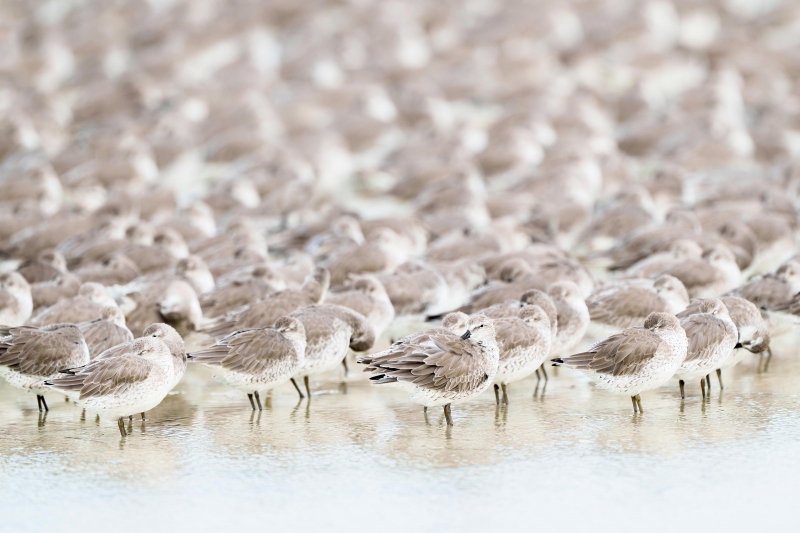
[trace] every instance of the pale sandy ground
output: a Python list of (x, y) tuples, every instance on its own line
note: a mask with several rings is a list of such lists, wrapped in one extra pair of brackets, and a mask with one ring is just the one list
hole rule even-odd
[(51, 410), (44, 421), (35, 409), (35, 398), (0, 383), (0, 500), (3, 509), (0, 530), (118, 531), (200, 531), (230, 528), (269, 531), (396, 531), (587, 530), (596, 531), (753, 530), (795, 530), (800, 524), (795, 498), (800, 484), (800, 364), (790, 343), (783, 343), (767, 374), (757, 373), (754, 356), (729, 375), (722, 395), (715, 383), (711, 400), (703, 403), (693, 383), (682, 406), (675, 383), (643, 396), (644, 416), (632, 416), (630, 400), (594, 389), (585, 379), (563, 368), (552, 378), (544, 395), (532, 398), (534, 379), (513, 386), (510, 407), (497, 410), (491, 393), (453, 409), (455, 427), (447, 431), (441, 412), (432, 410), (429, 419), (399, 391), (370, 385), (353, 363), (346, 387), (339, 385), (339, 373), (313, 384), (320, 394), (298, 405), (291, 384), (278, 389), (265, 412), (253, 414), (245, 397), (211, 382), (207, 370), (192, 367), (174, 393), (150, 415), (145, 427), (135, 420), (132, 435), (122, 441), (113, 420), (82, 419), (79, 408), (49, 394)]

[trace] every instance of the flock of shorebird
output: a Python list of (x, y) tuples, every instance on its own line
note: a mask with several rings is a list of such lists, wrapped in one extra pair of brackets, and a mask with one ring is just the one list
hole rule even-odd
[(58, 392), (85, 409), (116, 420), (125, 436), (124, 419), (152, 410), (181, 381), (188, 363), (206, 365), (220, 382), (247, 395), (252, 409), (261, 409), (264, 394), (291, 381), (301, 399), (312, 396), (312, 381), (347, 364), (352, 352), (372, 383), (405, 389), (423, 408), (442, 406), (449, 426), (452, 406), (492, 389), (497, 405), (509, 404), (508, 386), (530, 377), (539, 386), (551, 364), (587, 373), (599, 387), (631, 397), (635, 416), (643, 412), (641, 394), (674, 380), (684, 399), (687, 384), (707, 398), (712, 380), (753, 352), (766, 370), (771, 340), (791, 332), (800, 314), (800, 257), (796, 256), (800, 183), (796, 57), (785, 21), (798, 14), (797, 3), (774, 4), (752, 13), (735, 2), (542, 2), (537, 4), (405, 2), (169, 2), (159, 7), (138, 0), (122, 3), (9, 4), (0, 8), (1, 73), (14, 81), (0, 89), (0, 375), (10, 385), (36, 394), (40, 410), (48, 411), (45, 395)]
[[(686, 382), (699, 382), (704, 399), (715, 371), (722, 387), (722, 370), (740, 362), (747, 352), (769, 354), (770, 338), (790, 331), (800, 310), (800, 259), (794, 256), (794, 209), (774, 194), (760, 194), (754, 199), (714, 199), (704, 206), (672, 209), (664, 220), (634, 226), (618, 240), (575, 257), (551, 243), (532, 242), (520, 228), (452, 229), (433, 238), (417, 215), (368, 219), (338, 212), (322, 223), (273, 231), (269, 245), (255, 219), (238, 214), (219, 232), (210, 205), (199, 201), (154, 225), (143, 219), (130, 222), (133, 210), (118, 204), (81, 217), (87, 224), (54, 226), (45, 221), (19, 231), (9, 240), (7, 271), (0, 275), (0, 314), (4, 335), (0, 341), (0, 375), (11, 385), (36, 394), (40, 410), (48, 410), (45, 393), (57, 390), (82, 407), (116, 419), (125, 436), (124, 418), (153, 409), (179, 383), (189, 362), (207, 365), (219, 382), (247, 394), (252, 409), (262, 409), (261, 396), (290, 381), (301, 398), (312, 395), (309, 379), (347, 364), (348, 352), (367, 352), (356, 359), (374, 384), (393, 384), (409, 392), (413, 401), (425, 407), (443, 406), (447, 424), (452, 424), (451, 405), (474, 397), (493, 387), (497, 404), (508, 404), (507, 386), (534, 374), (547, 381), (546, 365), (565, 366), (590, 375), (599, 387), (631, 397), (634, 413), (643, 412), (640, 394), (677, 378), (682, 399)], [(631, 184), (599, 207), (576, 243), (588, 243), (606, 237), (602, 231), (587, 234), (605, 218), (620, 220), (648, 204), (649, 194), (642, 184)], [(439, 209), (453, 218), (471, 216), (473, 205), (451, 205), (452, 196), (473, 195), (455, 178), (438, 190)], [(0, 182), (0, 195), (12, 189), (20, 197), (37, 194), (37, 182)], [(206, 348), (187, 354), (182, 336), (194, 331)], [(776, 263), (775, 271), (744, 278), (748, 267)], [(709, 221), (720, 225), (718, 231), (703, 228)], [(750, 220), (739, 221), (742, 212), (754, 212)], [(583, 351), (575, 348), (591, 340), (597, 341)]]

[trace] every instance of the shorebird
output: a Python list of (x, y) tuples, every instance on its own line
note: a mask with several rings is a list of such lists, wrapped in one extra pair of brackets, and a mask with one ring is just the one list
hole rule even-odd
[(598, 386), (609, 391), (630, 396), (632, 401), (634, 412), (643, 412), (640, 395), (641, 392), (654, 389), (669, 381), (680, 367), (687, 354), (687, 337), (678, 319), (672, 314), (659, 312), (649, 314), (642, 327), (628, 328), (593, 345), (588, 351), (552, 360), (555, 366), (565, 366), (579, 370), (595, 379)]
[(108, 349), (119, 344), (133, 340), (133, 336), (129, 329), (126, 327), (125, 318), (121, 310), (117, 307), (113, 307), (109, 306), (102, 309), (100, 318), (87, 322), (82, 322), (77, 325), (83, 335), (89, 351), (90, 357), (93, 358)]
[(104, 307), (117, 305), (101, 284), (89, 282), (81, 285), (77, 296), (63, 300), (44, 310), (32, 318), (28, 324), (35, 326), (41, 326), (58, 323), (76, 323), (94, 320), (100, 316)]
[(557, 309), (557, 333), (551, 345), (551, 355), (560, 355), (569, 352), (575, 348), (584, 337), (590, 321), (589, 311), (577, 285), (572, 282), (566, 281), (552, 284), (548, 289), (548, 293), (552, 299)]
[[(732, 296), (722, 296), (721, 300), (728, 310), (730, 316), (736, 327), (738, 334), (738, 341), (730, 357), (724, 361), (722, 368), (730, 368), (739, 363), (745, 356), (747, 352), (760, 355), (766, 353), (767, 358), (764, 364), (766, 369), (771, 356), (770, 345), (771, 339), (768, 326), (759, 309), (751, 302), (743, 298)], [(716, 370), (720, 388), (724, 388), (720, 369)]]
[(174, 378), (172, 357), (166, 344), (158, 339), (148, 337), (137, 339), (124, 345), (126, 349), (120, 351), (113, 357), (99, 357), (83, 366), (71, 366), (62, 371), (60, 375), (49, 378), (44, 384), (48, 387), (63, 393), (72, 398), (82, 408), (107, 414), (117, 420), (121, 436), (127, 435), (122, 418), (154, 409), (172, 389)]
[(738, 286), (741, 281), (741, 274), (734, 255), (726, 245), (717, 245), (703, 255), (702, 259), (687, 258), (665, 269), (662, 273), (671, 275), (682, 281), (691, 298), (711, 298), (716, 297)]
[(54, 305), (60, 301), (77, 295), (81, 285), (81, 281), (74, 275), (70, 273), (63, 273), (51, 281), (35, 283), (31, 285), (31, 295), (33, 303), (33, 311), (32, 316)]
[(395, 317), (395, 310), (387, 293), (381, 282), (374, 275), (360, 274), (354, 276), (345, 284), (346, 290), (328, 294), (325, 301), (331, 304), (339, 305), (353, 310), (365, 317), (374, 334), (377, 341)]
[(40, 253), (35, 260), (23, 262), (16, 270), (31, 284), (51, 281), (63, 273), (67, 272), (67, 265), (66, 260), (62, 254), (52, 249), (48, 249)]
[(448, 286), (443, 276), (433, 267), (427, 263), (414, 261), (402, 263), (392, 275), (383, 275), (378, 278), (384, 286), (397, 315), (435, 315), (442, 310), (447, 298)]
[[(509, 300), (501, 304), (497, 304), (486, 308), (479, 312), (495, 320), (505, 318), (509, 318), (517, 316), (520, 310), (527, 306), (535, 305), (541, 308), (547, 316), (550, 324), (550, 343), (551, 347), (556, 338), (558, 329), (558, 311), (553, 300), (546, 292), (536, 289), (531, 289), (522, 294), (519, 301)], [(543, 376), (546, 382), (549, 378), (543, 361), (540, 368), (535, 371), (537, 378), (537, 386)]]
[(8, 329), (8, 335), (0, 339), (0, 375), (12, 386), (36, 393), (39, 411), (49, 410), (43, 394), (47, 391), (43, 381), (56, 377), (61, 369), (86, 364), (90, 357), (86, 343), (79, 328), (72, 324), (55, 324), (40, 328), (25, 326)]
[(309, 377), (332, 370), (341, 364), (349, 348), (356, 352), (366, 351), (374, 345), (375, 339), (373, 331), (363, 316), (356, 312), (338, 305), (326, 304), (316, 304), (293, 312), (290, 316), (298, 319), (303, 323), (306, 334), (306, 350), (304, 363), (291, 379), (301, 399), (304, 397), (294, 378), (303, 377), (307, 395), (311, 397)]
[(695, 240), (689, 239), (678, 239), (671, 243), (667, 251), (655, 253), (642, 259), (627, 269), (625, 273), (629, 276), (649, 277), (659, 275), (677, 263), (689, 259), (702, 259), (703, 249)]
[(132, 343), (141, 338), (154, 338), (163, 342), (169, 350), (172, 358), (173, 370), (172, 375), (174, 380), (173, 387), (180, 381), (186, 369), (187, 363), (184, 341), (180, 334), (170, 325), (163, 323), (153, 323), (143, 330), (141, 337), (112, 347), (99, 354), (95, 359), (112, 358), (125, 353), (131, 349)]
[(478, 395), (490, 387), (498, 371), (499, 350), (496, 342), (493, 321), (483, 315), (473, 315), (470, 320), (468, 330), (460, 336), (450, 332), (430, 332), (416, 340), (394, 344), (387, 349), (374, 355), (359, 357), (358, 362), (367, 366), (364, 371), (371, 373), (370, 380), (375, 384), (397, 383), (410, 392), (412, 401), (426, 407), (443, 406), (448, 426), (452, 426), (451, 404), (464, 401)]
[(300, 289), (287, 289), (268, 296), (265, 300), (245, 305), (211, 321), (201, 331), (215, 337), (220, 338), (240, 329), (252, 329), (271, 325), (279, 318), (302, 308), (322, 302), (326, 295), (329, 282), (329, 275), (327, 269), (317, 268), (313, 276), (308, 278)]
[(551, 325), (546, 312), (540, 307), (536, 305), (526, 305), (519, 310), (517, 317), (496, 319), (494, 323), (499, 354), (499, 364), (497, 373), (494, 379), (494, 387), (496, 402), (500, 405), (499, 389), (502, 388), (502, 404), (508, 404), (507, 385), (515, 381), (519, 381), (538, 371), (539, 367), (543, 364), (551, 349)]
[(135, 262), (121, 252), (106, 258), (101, 262), (94, 263), (86, 263), (72, 272), (75, 275), (83, 282), (94, 282), (105, 286), (122, 285), (131, 282), (142, 274)]
[(595, 291), (586, 301), (591, 321), (588, 329), (590, 336), (602, 338), (626, 328), (640, 326), (651, 312), (665, 312), (674, 314), (685, 308), (689, 303), (689, 296), (684, 286), (678, 279), (664, 274), (652, 282), (652, 286), (641, 284), (619, 285), (608, 288), (602, 287)]
[(300, 320), (290, 317), (281, 317), (270, 327), (237, 331), (219, 340), (210, 348), (188, 354), (188, 360), (208, 365), (215, 373), (215, 379), (226, 385), (246, 393), (253, 409), (262, 410), (260, 395), (290, 380), (295, 373), (302, 367), (305, 356), (306, 343), (305, 328)]
[(255, 268), (247, 278), (230, 282), (224, 285), (219, 285), (201, 297), (200, 302), (204, 315), (210, 317), (217, 317), (244, 305), (265, 299), (270, 294), (285, 289), (285, 284), (283, 280), (278, 278), (273, 270), (269, 267), (261, 265)]
[[(753, 303), (759, 308), (767, 309), (767, 320), (771, 335), (776, 337), (791, 330), (796, 321), (790, 314), (786, 312), (785, 303), (792, 299), (794, 295), (800, 292), (800, 261), (792, 259), (779, 266), (774, 273), (770, 273), (755, 277), (739, 287), (729, 292), (728, 295), (742, 297)], [(772, 309), (780, 306), (782, 310)]]
[(0, 274), (0, 324), (7, 326), (19, 326), (25, 324), (31, 316), (33, 308), (33, 303), (30, 285), (22, 275), (16, 272), (7, 272)]
[(379, 228), (374, 234), (370, 240), (351, 249), (334, 254), (330, 259), (321, 263), (330, 271), (332, 286), (337, 286), (344, 283), (351, 274), (383, 274), (390, 273), (405, 259), (400, 255), (401, 251), (398, 247), (399, 237), (394, 231), (388, 228)]
[(184, 332), (193, 331), (202, 321), (202, 311), (196, 291), (188, 281), (176, 278), (133, 285), (135, 291), (125, 294), (125, 314), (128, 327), (136, 335), (140, 334), (148, 324), (159, 322), (166, 322)]
[(607, 251), (597, 255), (608, 258), (611, 262), (610, 269), (615, 270), (623, 270), (628, 268), (645, 258), (659, 252), (669, 250), (675, 240), (695, 237), (700, 233), (701, 228), (696, 216), (687, 210), (675, 209), (668, 214), (664, 224), (646, 226), (628, 235), (612, 248)]
[(694, 300), (691, 305), (692, 309), (679, 314), (681, 325), (685, 331), (688, 339), (687, 356), (675, 374), (679, 379), (681, 398), (685, 398), (684, 387), (685, 381), (700, 377), (702, 397), (706, 398), (706, 386), (710, 381), (707, 376), (714, 370), (722, 367), (725, 361), (729, 359), (738, 341), (738, 332), (725, 305), (719, 298)]
[(495, 320), (503, 318), (507, 318), (516, 317), (521, 309), (532, 304), (538, 306), (544, 310), (551, 325), (551, 337), (555, 337), (557, 330), (557, 323), (558, 311), (552, 299), (546, 292), (536, 289), (531, 289), (523, 293), (518, 300), (511, 300), (482, 309), (479, 312)]

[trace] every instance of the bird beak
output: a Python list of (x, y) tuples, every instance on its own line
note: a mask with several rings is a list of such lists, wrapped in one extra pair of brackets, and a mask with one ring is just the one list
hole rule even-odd
[(742, 343), (737, 343), (735, 346), (736, 349), (742, 348), (743, 347)]
[(471, 334), (471, 332), (472, 331), (468, 330), (460, 337), (465, 340), (470, 338)]

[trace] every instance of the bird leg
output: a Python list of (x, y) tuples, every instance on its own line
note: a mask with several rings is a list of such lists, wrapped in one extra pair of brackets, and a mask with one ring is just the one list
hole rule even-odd
[(535, 372), (536, 373), (537, 381), (537, 388), (538, 386), (538, 385), (541, 380), (540, 372), (538, 371), (541, 369), (537, 368)]
[(685, 395), (684, 388), (685, 384), (684, 380), (679, 380), (680, 391), (681, 395), (681, 399), (685, 399)]
[(451, 404), (446, 404), (444, 407), (444, 412), (448, 427), (449, 426), (453, 426), (453, 424), (451, 416)]
[(249, 393), (247, 395), (249, 400), (251, 404), (252, 410), (255, 411), (256, 409), (255, 402), (254, 404), (253, 394)]
[(633, 405), (634, 414), (636, 414), (638, 410), (638, 409), (635, 396), (631, 396), (632, 405)]
[(118, 426), (121, 436), (123, 437), (127, 436), (127, 433), (124, 426), (123, 418), (121, 416), (118, 420)]
[(545, 381), (549, 381), (549, 379), (544, 363), (541, 365), (541, 369)]
[(348, 376), (349, 371), (347, 361), (347, 357), (345, 356), (342, 361), (342, 364), (344, 368), (344, 373), (345, 377)]
[(305, 377), (304, 375), (304, 383), (307, 395), (310, 400), (311, 397), (309, 382), (309, 378), (307, 374)]
[(36, 396), (37, 400), (38, 408), (39, 412), (41, 412), (43, 411), (42, 404), (42, 396), (38, 395)]
[(709, 374), (707, 375), (706, 376), (706, 384), (709, 397), (710, 395), (711, 385), (710, 374)]
[(129, 421), (132, 421), (133, 417), (133, 415), (129, 415)]
[(499, 385), (495, 383), (494, 386), (494, 392), (496, 400), (496, 404), (498, 405), (500, 404), (499, 391)]
[(772, 357), (772, 353), (771, 348), (767, 348), (767, 354), (763, 369), (763, 372), (767, 372), (768, 368), (770, 362)]
[(643, 407), (642, 409), (641, 399), (639, 394), (638, 393), (635, 397), (636, 402), (638, 406), (640, 415), (642, 412), (643, 414)]
[(300, 399), (302, 399), (305, 397), (294, 378), (291, 378), (291, 381), (299, 395)]
[(427, 413), (428, 407), (426, 406), (423, 407), (423, 412), (426, 413)]
[(41, 403), (44, 408), (44, 411), (48, 413), (49, 409), (44, 396), (42, 394), (41, 399)]
[(706, 383), (705, 378), (701, 377), (701, 381), (700, 381), (702, 397), (704, 400), (706, 397), (706, 389), (705, 387)]
[(722, 378), (721, 369), (716, 369), (716, 372), (718, 379), (720, 387), (720, 389), (724, 389)]
[(260, 411), (262, 410), (262, 406), (259, 394), (257, 391), (254, 391), (253, 395), (254, 395), (258, 408), (259, 412)]
[(141, 420), (144, 421), (145, 421), (145, 414), (143, 411), (141, 414)]
[(506, 385), (505, 383), (501, 383), (502, 395), (503, 395), (502, 402), (503, 404), (508, 405), (508, 398)]

